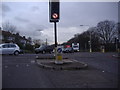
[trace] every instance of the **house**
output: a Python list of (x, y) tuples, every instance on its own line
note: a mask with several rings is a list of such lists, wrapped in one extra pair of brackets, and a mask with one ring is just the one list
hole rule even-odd
[(2, 37), (1, 35), (2, 38), (2, 42), (5, 42), (3, 43), (8, 42), (14, 42), (15, 38), (14, 35), (7, 31), (3, 31), (2, 29), (1, 33)]
[(0, 40), (1, 42), (0, 43), (18, 43), (24, 46), (27, 44), (34, 45), (34, 44), (31, 39), (30, 36), (27, 40), (25, 36), (20, 36), (19, 33), (13, 34), (12, 33), (8, 31), (0, 30)]

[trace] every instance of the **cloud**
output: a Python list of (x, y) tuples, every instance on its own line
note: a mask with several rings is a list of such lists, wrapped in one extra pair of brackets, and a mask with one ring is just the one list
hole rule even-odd
[(18, 17), (15, 17), (15, 21), (16, 20), (20, 22), (25, 22), (23, 23), (29, 22), (29, 20)]
[(30, 9), (34, 12), (39, 10), (39, 7), (37, 6), (34, 6)]
[(43, 30), (47, 28), (47, 27), (43, 25), (41, 25), (37, 23), (29, 23), (27, 26), (27, 28), (30, 27), (28, 28), (34, 31), (45, 31)]
[(29, 38), (29, 36), (35, 39), (39, 39), (44, 40), (44, 36), (45, 37), (47, 36), (43, 34), (43, 31), (48, 28), (43, 25), (40, 25), (35, 23), (29, 22), (30, 23), (19, 24), (18, 27), (18, 31), (22, 34), (20, 35), (28, 36)]
[(113, 2), (115, 3), (105, 2), (107, 3), (99, 2), (100, 3), (96, 2), (77, 2), (79, 3), (75, 2), (71, 3), (72, 2), (62, 2), (61, 5), (60, 10), (61, 8), (60, 13), (60, 22), (61, 26), (65, 26), (63, 27), (69, 26), (67, 27), (72, 26), (79, 25), (81, 24), (94, 25), (100, 21), (102, 20), (109, 19), (117, 20), (118, 15), (117, 12), (118, 12), (117, 3)]
[(3, 3), (1, 9), (2, 7), (2, 15), (3, 17), (6, 16), (6, 13), (11, 11), (11, 9), (8, 5), (4, 4)]
[(5, 4), (2, 4), (2, 10), (3, 12), (7, 12), (11, 11), (10, 7)]
[[(72, 38), (70, 37), (74, 37), (74, 35), (78, 33), (82, 33), (84, 30), (84, 29), (88, 29), (86, 28), (74, 27), (70, 26), (72, 27), (67, 28), (69, 27), (60, 27), (57, 29), (58, 43), (62, 43), (68, 41), (70, 39)], [(53, 44), (54, 42), (54, 29), (53, 28), (50, 28), (46, 29), (42, 32), (43, 36), (47, 36), (42, 38), (44, 38), (44, 41), (46, 37), (47, 38), (49, 43)]]
[[(100, 21), (108, 19), (109, 20), (114, 20), (114, 21), (118, 20), (117, 11), (118, 13), (117, 3), (107, 3), (85, 2), (61, 2), (60, 5), (60, 22), (58, 23), (57, 24), (58, 42), (65, 42), (74, 36), (74, 34), (80, 33), (84, 30), (87, 30), (88, 27), (80, 27), (81, 24), (84, 25), (94, 26)], [(20, 34), (27, 36), (29, 36), (36, 39), (42, 39), (43, 41), (47, 38), (49, 43), (54, 43), (54, 23), (49, 23), (49, 3), (42, 2), (38, 2), (34, 3), (28, 2), (16, 3), (16, 2), (14, 3), (4, 3), (4, 12), (8, 13), (7, 14), (5, 18), (4, 16), (4, 21), (7, 20), (8, 20), (13, 23), (18, 27)], [(12, 8), (12, 12), (11, 10)]]
[(2, 27), (2, 3), (0, 1), (0, 27)]

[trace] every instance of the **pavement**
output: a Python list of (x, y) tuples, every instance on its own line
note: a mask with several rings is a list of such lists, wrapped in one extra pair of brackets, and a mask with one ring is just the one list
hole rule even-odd
[(63, 64), (55, 64), (55, 59), (37, 59), (36, 61), (39, 66), (43, 68), (49, 69), (60, 70), (73, 70), (86, 69), (88, 65), (82, 62), (76, 61), (78, 60), (68, 59), (64, 59), (62, 60)]

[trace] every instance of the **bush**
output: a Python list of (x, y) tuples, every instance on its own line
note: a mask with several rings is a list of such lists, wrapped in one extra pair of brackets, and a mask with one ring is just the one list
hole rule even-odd
[(28, 51), (33, 52), (34, 49), (32, 45), (28, 44), (27, 43), (24, 49)]

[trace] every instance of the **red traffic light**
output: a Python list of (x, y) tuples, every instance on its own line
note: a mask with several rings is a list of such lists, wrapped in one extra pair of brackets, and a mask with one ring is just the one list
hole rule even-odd
[(49, 18), (50, 22), (59, 22), (60, 15), (58, 14), (60, 13), (59, 6), (60, 6), (59, 3), (60, 5), (59, 0), (50, 0), (49, 3)]
[(58, 18), (58, 14), (56, 13), (55, 13), (51, 16), (55, 19)]

